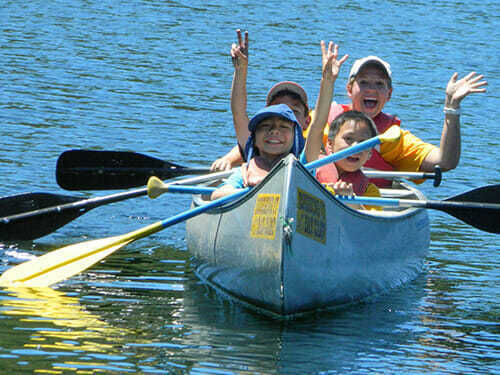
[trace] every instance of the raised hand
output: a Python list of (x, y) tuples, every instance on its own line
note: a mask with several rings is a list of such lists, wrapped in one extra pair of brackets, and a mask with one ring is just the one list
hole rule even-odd
[(236, 32), (237, 34), (238, 44), (233, 43), (231, 47), (231, 55), (233, 64), (235, 68), (242, 67), (248, 67), (248, 48), (249, 44), (248, 39), (248, 31), (245, 31), (244, 35), (244, 39), (243, 41), (241, 30), (237, 28)]
[(323, 77), (329, 79), (336, 80), (337, 77), (340, 71), (340, 68), (347, 59), (349, 55), (345, 55), (339, 60), (337, 60), (338, 54), (338, 45), (330, 41), (327, 49), (323, 40), (321, 41), (322, 59), (322, 65)]
[(487, 81), (481, 80), (485, 77), (482, 75), (477, 75), (476, 72), (472, 72), (467, 75), (461, 79), (457, 80), (459, 74), (455, 72), (450, 79), (446, 88), (446, 102), (445, 106), (452, 108), (458, 108), (463, 98), (472, 93), (478, 93), (485, 92), (486, 88), (482, 87), (487, 85)]

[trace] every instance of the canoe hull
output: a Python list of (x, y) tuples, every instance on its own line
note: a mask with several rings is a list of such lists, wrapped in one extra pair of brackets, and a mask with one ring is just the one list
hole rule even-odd
[(187, 222), (187, 237), (188, 247), (195, 260), (196, 272), (200, 278), (222, 292), (249, 306), (271, 315), (287, 317), (322, 309), (346, 305), (380, 293), (413, 279), (420, 271), (430, 242), (429, 219), (424, 209), (409, 209), (396, 213), (381, 212), (373, 214), (356, 211), (339, 202), (329, 193), (292, 157), (287, 157), (271, 172), (265, 181), (243, 198), (229, 205), (194, 218)]

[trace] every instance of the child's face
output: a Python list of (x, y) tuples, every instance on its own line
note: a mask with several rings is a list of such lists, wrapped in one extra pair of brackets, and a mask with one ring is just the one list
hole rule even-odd
[[(348, 120), (348, 121), (342, 124), (334, 139), (328, 139), (328, 148), (331, 153), (338, 152), (346, 148), (371, 138), (373, 136), (369, 126), (363, 121)], [(371, 150), (366, 150), (359, 153), (335, 162), (335, 164), (340, 173), (345, 172), (353, 172), (359, 170), (368, 160), (371, 156)]]
[(288, 154), (291, 150), (294, 138), (294, 125), (292, 122), (277, 116), (269, 117), (261, 121), (257, 126), (255, 133), (255, 147), (258, 148), (260, 156), (266, 158), (273, 159), (284, 154)]
[(296, 118), (299, 124), (301, 125), (302, 129), (306, 129), (308, 124), (308, 114), (305, 109), (304, 104), (299, 100), (286, 95), (279, 97), (275, 98), (269, 105), (285, 104), (293, 111)]
[(353, 109), (364, 113), (372, 118), (378, 115), (383, 109), (385, 105), (390, 99), (392, 92), (387, 78), (381, 70), (375, 66), (367, 66), (360, 71), (352, 83), (347, 85), (347, 92), (352, 101), (352, 107)]

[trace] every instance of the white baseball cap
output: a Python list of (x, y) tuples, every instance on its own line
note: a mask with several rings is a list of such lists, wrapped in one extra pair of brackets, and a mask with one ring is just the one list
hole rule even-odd
[(380, 66), (386, 74), (391, 81), (392, 79), (392, 73), (390, 68), (390, 64), (376, 56), (368, 56), (363, 58), (356, 60), (352, 66), (349, 75), (349, 80), (357, 75), (363, 67), (367, 64), (374, 64)]

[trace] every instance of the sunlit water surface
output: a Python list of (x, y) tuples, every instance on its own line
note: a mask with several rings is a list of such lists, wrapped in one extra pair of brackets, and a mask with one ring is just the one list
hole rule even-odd
[[(250, 30), (249, 114), (261, 108), (270, 85), (285, 79), (302, 83), (314, 104), (320, 75), (320, 39), (334, 40), (352, 60), (372, 53), (389, 60), (393, 69), (395, 90), (386, 110), (403, 118), (403, 124), (419, 136), (437, 145), (442, 127), (444, 90), (451, 73), (481, 72), (489, 82), (488, 93), (465, 98), (462, 108), (463, 153), (459, 168), (445, 175), (442, 186), (436, 189), (429, 182), (421, 186), (427, 197), (440, 200), (479, 186), (499, 183), (499, 88), (500, 6), (496, 0), (438, 3), (419, 1), (337, 1), (297, 1), (285, 4), (274, 0), (252, 5), (242, 1), (87, 1), (69, 0), (24, 2), (7, 0), (0, 5), (0, 116), (2, 128), (0, 166), (2, 196), (34, 191), (65, 193), (55, 184), (55, 163), (61, 152), (73, 148), (135, 151), (191, 167), (205, 167), (235, 144), (229, 102), (232, 67), (228, 52), (237, 28)], [(190, 263), (181, 224), (129, 245), (86, 272), (51, 289), (4, 289), (0, 291), (0, 367), (3, 373), (231, 373), (300, 374), (327, 373), (486, 374), (499, 373), (499, 302), (500, 237), (473, 228), (446, 214), (430, 211), (432, 240), (424, 270), (416, 280), (371, 301), (339, 311), (323, 313), (290, 322), (271, 321), (222, 298), (195, 279)], [(72, 243), (123, 234), (184, 210), (189, 206), (189, 197), (176, 195), (153, 200), (138, 198), (97, 208), (37, 241), (1, 244), (1, 271), (44, 252)], [(349, 68), (344, 67), (335, 88), (337, 102), (349, 101), (344, 89)], [(75, 192), (87, 198), (108, 192)]]

